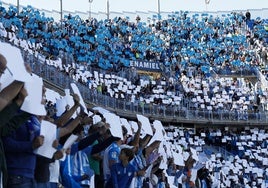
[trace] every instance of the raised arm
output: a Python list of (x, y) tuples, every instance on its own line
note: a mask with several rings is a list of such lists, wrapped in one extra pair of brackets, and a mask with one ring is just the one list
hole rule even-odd
[(3, 89), (0, 93), (0, 111), (2, 111), (19, 93), (23, 87), (24, 85), (24, 83), (19, 81), (13, 81), (12, 83)]
[(80, 123), (82, 119), (80, 116), (78, 116), (70, 122), (67, 126), (63, 127), (59, 127), (59, 138), (60, 138), (70, 133), (78, 126), (79, 126)]
[(133, 146), (138, 146), (140, 141), (140, 137), (141, 127), (142, 125), (140, 121), (138, 121), (138, 127), (137, 131), (134, 136), (134, 138), (131, 144)]
[(72, 108), (67, 111), (63, 114), (56, 120), (55, 121), (54, 123), (59, 127), (61, 127), (65, 125), (69, 120), (74, 113), (80, 105), (80, 100), (78, 95), (76, 94), (73, 95), (74, 103), (75, 103), (72, 107)]
[[(10, 132), (8, 131), (11, 130), (15, 129), (15, 128), (18, 122), (18, 121), (21, 122), (25, 118), (27, 119), (30, 116), (24, 117), (25, 116), (15, 117), (17, 118), (12, 120), (12, 119), (17, 113), (24, 100), (27, 95), (27, 91), (23, 88), (21, 88), (21, 89), (15, 100), (13, 100), (13, 102), (4, 108), (0, 113), (0, 127), (2, 130), (1, 132), (2, 136)], [(14, 123), (15, 126), (14, 126), (8, 127), (11, 125), (7, 125), (8, 123), (13, 125)], [(20, 120), (21, 118), (22, 120)], [(5, 130), (4, 128), (5, 126)]]

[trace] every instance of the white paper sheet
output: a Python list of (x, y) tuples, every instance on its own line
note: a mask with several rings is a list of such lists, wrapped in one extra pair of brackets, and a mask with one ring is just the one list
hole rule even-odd
[(190, 180), (193, 182), (195, 182), (195, 181), (197, 177), (197, 170), (196, 169), (192, 169), (191, 172), (191, 176)]
[(142, 115), (137, 114), (137, 118), (142, 124), (142, 130), (147, 134), (153, 136), (153, 133), (151, 125), (148, 118)]
[(11, 45), (7, 43), (0, 42), (0, 53), (6, 58), (7, 62), (7, 66), (11, 73), (14, 80), (16, 80), (24, 82), (30, 82), (32, 79), (30, 75), (26, 70), (24, 63), (24, 61), (22, 57), (20, 49)]
[(122, 126), (121, 125), (119, 116), (116, 115), (111, 113), (106, 113), (102, 116), (104, 116), (106, 120), (106, 123), (109, 123), (110, 127), (111, 134), (115, 137), (121, 138), (123, 140)]
[(101, 107), (94, 107), (93, 110), (95, 110), (102, 114), (109, 113), (111, 113), (109, 111)]
[(138, 128), (138, 126), (137, 122), (133, 121), (129, 121), (130, 124), (132, 129), (133, 129), (133, 132), (137, 132)]
[(80, 103), (83, 108), (84, 108), (84, 111), (87, 115), (88, 113), (88, 111), (84, 101), (78, 88), (75, 83), (72, 83), (70, 84), (72, 89), (74, 93), (78, 95), (80, 99)]
[(163, 141), (164, 139), (164, 134), (163, 134), (165, 131), (163, 127), (161, 122), (157, 120), (156, 119), (153, 123), (153, 126), (155, 130), (155, 132), (153, 136), (148, 144), (149, 145), (151, 145), (153, 142), (158, 141)]
[(32, 76), (33, 78), (31, 82), (25, 82), (25, 84), (24, 86), (27, 91), (28, 94), (23, 103), (21, 107), (21, 110), (32, 114), (37, 115), (45, 116), (47, 113), (44, 105), (42, 103), (41, 105), (42, 98), (43, 86), (43, 82), (42, 78), (38, 76), (33, 74)]
[(66, 100), (63, 98), (59, 99), (57, 99), (56, 102), (56, 108), (57, 110), (56, 115), (57, 117), (61, 116), (66, 109), (66, 104), (67, 106)]
[(60, 97), (60, 94), (50, 89), (46, 88), (46, 92), (45, 95), (47, 100), (50, 101), (55, 104), (57, 99), (60, 99), (61, 95)]
[(121, 123), (125, 128), (126, 126), (127, 132), (128, 130), (128, 135), (133, 135), (132, 128), (131, 130), (131, 126), (128, 122), (127, 119), (123, 118), (120, 118)]
[(172, 152), (173, 154), (174, 164), (181, 166), (185, 166), (184, 160), (183, 159), (183, 155), (176, 152)]
[(190, 148), (191, 154), (192, 154), (192, 158), (196, 160), (194, 161), (199, 161), (199, 160), (196, 150), (192, 148)]
[(35, 152), (38, 155), (40, 155), (51, 159), (56, 151), (56, 149), (52, 146), (54, 141), (56, 140), (56, 131), (57, 127), (56, 125), (51, 123), (52, 122), (44, 121), (44, 119), (41, 123), (40, 134), (44, 136), (44, 141), (43, 145), (36, 149)]
[(8, 86), (14, 81), (15, 81), (15, 80), (10, 73), (6, 70), (5, 70), (0, 79), (0, 84), (1, 82), (0, 87), (0, 91), (1, 91)]

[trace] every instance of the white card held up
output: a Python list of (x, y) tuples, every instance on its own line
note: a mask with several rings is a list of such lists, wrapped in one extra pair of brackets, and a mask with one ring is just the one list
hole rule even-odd
[[(74, 101), (73, 98), (70, 94), (70, 90), (69, 89), (65, 89), (65, 96), (63, 98), (66, 102), (67, 106), (68, 104), (71, 109), (74, 105)], [(74, 119), (78, 116), (76, 115), (79, 114), (80, 110), (79, 106), (78, 109), (72, 114), (72, 118)]]
[(53, 102), (51, 103), (56, 103), (56, 100), (60, 98), (61, 97), (60, 94), (53, 90), (46, 88), (46, 92), (45, 95), (47, 100)]
[(190, 180), (193, 182), (195, 182), (197, 177), (197, 170), (195, 169), (191, 169), (191, 175)]
[(8, 70), (12, 76), (14, 80), (16, 80), (24, 82), (30, 82), (32, 79), (31, 75), (27, 72), (25, 67), (23, 58), (22, 57), (20, 49), (11, 45), (7, 43), (0, 42), (0, 53), (6, 58), (7, 62), (7, 66)]
[(157, 141), (163, 141), (164, 139), (164, 133), (165, 131), (163, 127), (161, 122), (159, 120), (155, 120), (153, 123), (153, 126), (155, 130), (155, 132), (153, 136), (148, 144), (149, 145), (150, 145), (154, 142)]
[(126, 126), (127, 132), (128, 130), (128, 135), (133, 135), (133, 133), (131, 127), (131, 126), (127, 120), (128, 119), (122, 118), (120, 118), (121, 123), (125, 128)]
[(5, 70), (0, 79), (0, 91), (1, 91), (8, 86), (14, 81), (15, 81), (11, 74), (8, 70)]
[(152, 136), (153, 134), (152, 128), (148, 118), (142, 115), (137, 114), (137, 119), (141, 122), (142, 126), (142, 130), (147, 134)]
[(84, 108), (84, 111), (87, 115), (88, 113), (88, 111), (84, 101), (78, 88), (76, 84), (74, 83), (72, 83), (70, 84), (72, 89), (74, 93), (78, 95), (80, 99), (80, 103), (83, 108)]
[(67, 106), (66, 100), (63, 98), (59, 99), (57, 99), (56, 102), (56, 110), (57, 108), (56, 116), (58, 117), (62, 115), (66, 109), (66, 104)]
[(110, 129), (111, 133), (114, 137), (121, 138), (123, 141), (123, 137), (122, 128), (119, 116), (116, 115), (111, 113), (106, 113), (102, 115), (104, 116), (106, 120), (106, 124), (107, 122), (110, 126)]
[(131, 124), (131, 129), (132, 129), (134, 133), (136, 133), (138, 129), (138, 125), (137, 122), (133, 121), (129, 121), (130, 126)]
[(97, 124), (98, 122), (102, 121), (102, 120), (101, 116), (97, 115), (95, 115), (91, 118), (93, 119), (93, 124)]
[[(69, 148), (71, 148), (72, 144), (77, 140), (78, 136), (76, 135), (71, 134), (67, 140), (66, 140), (64, 144), (63, 149), (66, 150)], [(59, 160), (64, 161), (66, 158), (66, 154), (64, 151), (64, 154), (62, 158)]]
[(45, 116), (47, 113), (44, 105), (42, 104), (41, 104), (43, 96), (43, 82), (42, 78), (38, 76), (33, 74), (32, 76), (33, 78), (31, 82), (25, 82), (24, 88), (28, 91), (28, 94), (23, 103), (21, 107), (21, 110), (36, 115)]
[(190, 148), (191, 154), (193, 159), (197, 161), (199, 161), (199, 160), (196, 150), (192, 148)]
[(173, 151), (172, 153), (173, 153), (174, 164), (175, 164), (179, 166), (185, 166), (184, 159), (183, 160), (183, 155), (179, 153)]
[(94, 107), (93, 110), (95, 110), (102, 114), (102, 115), (106, 113), (111, 113), (109, 111), (101, 107)]
[(74, 105), (74, 101), (72, 96), (70, 94), (70, 90), (69, 89), (65, 89), (65, 94), (64, 99), (65, 99), (67, 104), (71, 107)]
[(166, 176), (168, 181), (169, 187), (172, 188), (177, 188), (174, 184), (174, 182), (175, 176)]
[(57, 127), (56, 125), (44, 120), (41, 122), (40, 135), (44, 135), (44, 141), (43, 145), (36, 149), (35, 152), (38, 155), (40, 155), (51, 159), (56, 151), (57, 150), (53, 147), (53, 143), (56, 139), (56, 133)]

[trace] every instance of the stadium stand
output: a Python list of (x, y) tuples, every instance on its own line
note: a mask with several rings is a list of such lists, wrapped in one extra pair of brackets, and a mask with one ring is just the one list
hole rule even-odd
[[(101, 187), (99, 183), (94, 185), (92, 169), (84, 167), (83, 172), (70, 172), (72, 176), (66, 176), (65, 170), (71, 166), (78, 169), (79, 157), (90, 156), (103, 150), (108, 154), (111, 146), (92, 145), (93, 136), (87, 134), (87, 129), (94, 125), (101, 132), (98, 136), (111, 141), (125, 141), (121, 149), (127, 157), (131, 156), (127, 149), (139, 148), (131, 165), (135, 166), (137, 175), (128, 183), (111, 173), (112, 182), (106, 181), (108, 185), (116, 180), (132, 187), (160, 186), (165, 187), (268, 187), (267, 127), (267, 62), (268, 20), (259, 18), (251, 19), (249, 13), (244, 14), (236, 12), (215, 16), (204, 13), (191, 15), (186, 12), (175, 12), (166, 19), (153, 21), (148, 24), (137, 18), (136, 23), (120, 16), (110, 20), (84, 20), (76, 15), (66, 15), (62, 23), (57, 22), (30, 6), (24, 7), (18, 14), (14, 5), (7, 8), (1, 6), (0, 27), (1, 45), (11, 44), (20, 49), (25, 62), (33, 72), (43, 78), (46, 88), (46, 106), (48, 120), (55, 119), (54, 123), (58, 125), (68, 111), (80, 106), (80, 113), (72, 114), (67, 120), (75, 123), (85, 124), (84, 129), (76, 129), (72, 134), (84, 133), (88, 136), (76, 143), (65, 161), (58, 161), (58, 155), (53, 154), (53, 159), (59, 162), (61, 167), (51, 172), (56, 177), (55, 181), (48, 181), (46, 176), (46, 183), (60, 184), (66, 187)], [(10, 157), (7, 160), (7, 169), (12, 178), (20, 174), (12, 174)], [(6, 181), (10, 187), (17, 187), (15, 180), (10, 178)], [(68, 92), (71, 84), (73, 93), (79, 94), (80, 101)], [(110, 124), (110, 134), (102, 130), (103, 125)], [(120, 152), (109, 157), (123, 160)], [(5, 148), (6, 156), (12, 156), (9, 148)], [(3, 140), (7, 143), (11, 136), (5, 136)], [(140, 141), (135, 146), (136, 134)], [(63, 178), (57, 179), (56, 170)], [(90, 110), (85, 118), (83, 111)], [(151, 71), (156, 74), (140, 74)], [(78, 163), (68, 161), (69, 157)], [(128, 139), (122, 138), (124, 132)], [(122, 125), (127, 131), (120, 130)], [(117, 146), (112, 145), (115, 153)], [(21, 128), (15, 131), (19, 135)], [(1, 84), (6, 82), (1, 78)], [(88, 118), (93, 119), (87, 123)], [(77, 86), (77, 91), (73, 84)]]
[[(52, 18), (47, 18), (31, 7), (26, 7), (20, 12), (24, 18), (32, 18), (32, 14), (37, 15), (37, 20), (24, 20), (25, 26), (15, 16), (16, 11), (14, 7), (9, 10), (8, 15), (15, 15), (2, 23), (10, 26), (12, 22), (16, 23), (17, 35), (22, 37), (21, 47), (31, 54), (38, 53), (41, 49), (43, 54), (37, 57), (43, 59), (53, 59), (64, 56), (63, 58), (53, 62), (55, 66), (61, 70), (65, 69), (75, 80), (83, 83), (94, 90), (98, 88), (101, 93), (107, 94), (106, 90), (112, 98), (128, 99), (132, 109), (136, 107), (145, 112), (149, 109), (150, 113), (156, 113), (169, 111), (174, 112), (178, 106), (180, 110), (193, 110), (210, 111), (215, 108), (216, 116), (222, 117), (223, 111), (239, 114), (246, 113), (245, 117), (229, 114), (228, 118), (234, 116), (239, 120), (248, 118), (247, 112), (251, 114), (249, 119), (257, 119), (254, 113), (256, 102), (262, 97), (263, 108), (267, 103), (262, 91), (265, 95), (266, 86), (261, 86), (262, 90), (256, 91), (256, 76), (261, 73), (258, 68), (262, 62), (255, 56), (260, 46), (265, 46), (264, 39), (265, 33), (261, 27), (265, 25), (265, 20), (254, 23), (259, 25), (255, 27), (256, 33), (251, 35), (251, 31), (243, 28), (249, 28), (245, 15), (233, 13), (214, 18), (206, 14), (187, 16), (187, 12), (174, 13), (169, 19), (149, 25), (147, 30), (143, 22), (132, 23), (122, 18), (116, 18), (110, 21), (104, 20), (99, 22), (95, 19), (85, 21), (76, 16), (69, 15), (65, 17), (63, 30), (59, 29), (61, 27), (59, 23), (54, 23)], [(96, 67), (105, 69), (105, 73), (110, 70), (117, 72), (131, 65), (135, 65), (154, 64), (163, 72), (170, 73), (153, 80), (141, 80), (133, 70), (130, 75), (125, 73), (128, 71), (121, 71), (123, 78), (103, 78), (93, 73), (92, 68)], [(32, 36), (30, 46), (28, 40), (28, 46), (23, 33), (23, 27), (33, 27), (33, 33), (27, 35)], [(249, 79), (239, 79), (240, 85), (245, 85), (247, 81), (252, 80), (248, 84), (250, 88), (239, 88), (235, 89), (236, 77), (248, 75)], [(11, 42), (18, 43), (12, 36), (12, 32), (2, 31)], [(214, 82), (218, 78), (223, 79), (221, 75), (230, 75), (222, 82)], [(183, 34), (190, 29), (184, 28), (188, 23), (191, 30), (187, 35)], [(236, 94), (240, 95), (234, 101), (231, 97)], [(178, 32), (178, 27), (183, 25), (184, 30)], [(191, 19), (195, 21), (196, 25), (189, 24)], [(46, 28), (38, 28), (37, 21), (41, 25)], [(71, 58), (63, 54), (74, 54)], [(206, 25), (210, 26), (205, 30), (201, 29)], [(254, 48), (250, 43), (260, 45)], [(106, 40), (111, 41), (111, 43), (102, 43)], [(227, 51), (222, 49), (227, 44)], [(141, 39), (140, 32), (144, 32)], [(112, 54), (113, 59), (107, 57)], [(194, 112), (188, 114), (196, 116)], [(158, 44), (162, 47), (153, 47)], [(198, 52), (202, 49), (203, 55)], [(166, 110), (170, 105), (172, 109)], [(24, 16), (25, 12), (30, 16)], [(231, 27), (235, 24), (235, 30)], [(144, 45), (141, 41), (147, 41)], [(205, 40), (204, 36), (210, 38)], [(220, 83), (224, 85), (215, 86)], [(257, 107), (257, 111), (262, 108)], [(178, 50), (177, 43), (180, 46)], [(102, 86), (104, 91), (101, 91)]]

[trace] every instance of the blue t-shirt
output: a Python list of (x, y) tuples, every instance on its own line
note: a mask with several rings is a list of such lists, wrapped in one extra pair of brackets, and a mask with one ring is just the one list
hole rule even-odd
[(119, 162), (120, 148), (118, 145), (119, 144), (113, 143), (112, 143), (109, 150), (108, 154), (108, 158), (109, 160), (113, 160), (117, 162)]
[(103, 160), (103, 168), (104, 178), (106, 181), (109, 180), (111, 174), (110, 167), (110, 162), (112, 161), (113, 163), (117, 163), (119, 162), (120, 148), (116, 142), (113, 143), (105, 150)]
[(117, 163), (113, 165), (111, 169), (111, 182), (114, 188), (129, 188), (132, 180), (134, 176), (136, 171), (133, 165), (129, 163), (128, 164), (126, 167), (121, 164), (123, 163)]

